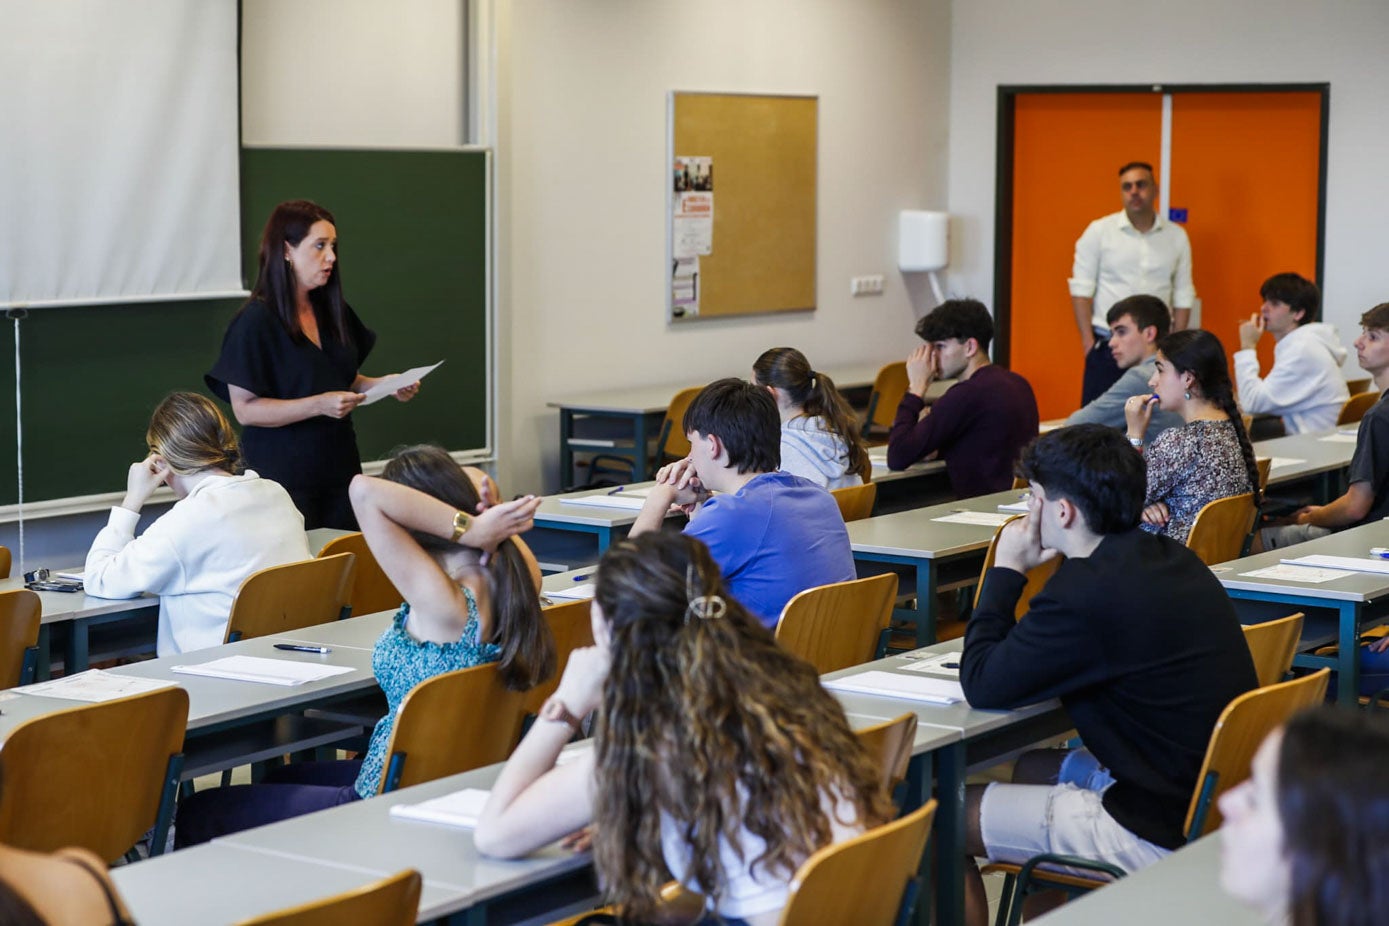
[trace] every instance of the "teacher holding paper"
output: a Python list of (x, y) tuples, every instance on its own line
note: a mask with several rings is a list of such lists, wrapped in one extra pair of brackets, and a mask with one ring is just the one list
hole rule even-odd
[[(229, 323), (217, 362), (205, 378), (210, 390), (231, 405), (236, 419), (243, 426), (242, 445), (248, 467), (284, 486), (304, 517), (306, 530), (317, 527), (358, 529), (346, 490), (353, 476), (362, 471), (350, 414), (379, 379), (358, 372), (377, 337), (342, 298), (335, 221), (330, 212), (307, 200), (280, 203), (271, 214), (260, 240), (258, 277), (250, 298)], [(419, 390), (418, 382), (396, 391), (395, 398), (408, 402)]]

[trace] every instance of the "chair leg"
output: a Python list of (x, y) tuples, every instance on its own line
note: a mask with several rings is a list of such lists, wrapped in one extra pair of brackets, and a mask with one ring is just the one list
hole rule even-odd
[(911, 923), (920, 892), (920, 878), (912, 877), (908, 881), (904, 889), (903, 895), (894, 926), (907, 926)]
[(152, 835), (149, 852), (150, 858), (164, 853), (169, 829), (172, 822), (185, 757), (181, 752), (170, 757), (166, 770), (159, 806)]
[(1009, 920), (1016, 878), (1013, 874), (1007, 873), (1005, 878), (999, 901), (998, 909), (995, 920), (995, 926), (1004, 926)]

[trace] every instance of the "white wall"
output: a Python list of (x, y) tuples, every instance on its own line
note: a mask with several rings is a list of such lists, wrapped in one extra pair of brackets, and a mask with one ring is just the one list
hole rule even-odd
[[(1389, 297), (1389, 286), (1382, 271), (1386, 225), (1384, 199), (1389, 190), (1382, 164), (1389, 149), (1389, 123), (1384, 116), (1384, 101), (1389, 90), (1389, 61), (1383, 46), (1389, 34), (1389, 3), (1354, 0), (1167, 0), (1163, 3), (1083, 0), (966, 0), (954, 4), (951, 40), (951, 63), (949, 208), (954, 217), (950, 287), (992, 297), (996, 116), (996, 87), (1001, 84), (1043, 84), (1327, 82), (1331, 83), (1325, 251), (1325, 319), (1338, 325), (1347, 344), (1358, 328), (1359, 314)], [(1248, 139), (1251, 159), (1277, 148), (1277, 137)]]
[[(696, 6), (631, 0), (516, 0), (499, 8), (499, 291), (511, 372), (503, 381), (502, 484), (505, 492), (554, 490), (557, 482), (557, 413), (544, 403), (583, 390), (677, 381), (692, 383), (747, 371), (760, 351), (779, 344), (799, 347), (819, 366), (897, 358), (911, 337), (914, 301), (896, 268), (896, 220), (901, 208), (944, 208), (949, 24), (948, 0), (709, 0)], [(818, 310), (812, 313), (669, 325), (666, 320), (665, 210), (667, 95), (672, 90), (807, 92), (819, 95)], [(849, 277), (874, 272), (888, 278), (883, 297), (850, 299)]]

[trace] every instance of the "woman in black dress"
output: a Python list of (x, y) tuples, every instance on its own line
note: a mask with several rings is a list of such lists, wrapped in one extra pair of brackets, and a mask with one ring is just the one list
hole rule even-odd
[[(224, 337), (219, 359), (204, 379), (215, 394), (231, 404), (236, 420), (243, 426), (242, 445), (248, 467), (284, 486), (303, 515), (306, 527), (357, 528), (347, 492), (349, 482), (362, 469), (350, 415), (378, 378), (363, 376), (358, 370), (375, 343), (375, 333), (365, 326), (342, 297), (335, 220), (327, 210), (310, 201), (298, 200), (278, 204), (267, 222), (260, 244), (258, 277), (251, 298), (233, 318)], [(408, 401), (418, 392), (418, 382), (394, 393), (399, 401)]]

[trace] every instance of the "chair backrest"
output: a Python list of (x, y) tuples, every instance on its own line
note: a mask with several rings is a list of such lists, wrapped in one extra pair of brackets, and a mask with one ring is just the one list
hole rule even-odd
[(1300, 637), (1304, 616), (1301, 611), (1286, 617), (1255, 624), (1243, 625), (1244, 636), (1251, 652), (1260, 687), (1282, 682), (1290, 668)]
[(896, 574), (886, 573), (878, 576), (815, 587), (799, 593), (786, 604), (776, 628), (776, 639), (789, 651), (814, 665), (820, 674), (868, 662), (874, 657), (880, 636), (889, 623), (898, 583)]
[(905, 897), (917, 874), (937, 804), (934, 798), (913, 812), (844, 841), (813, 853), (799, 868), (790, 885), (790, 896), (778, 922), (783, 926), (804, 926), (828, 923), (853, 923), (857, 926), (890, 926), (896, 922)]
[(866, 482), (862, 485), (845, 487), (829, 490), (839, 508), (841, 515), (846, 523), (870, 517), (876, 500), (877, 486), (874, 482)]
[(342, 926), (346, 924), (370, 924), (374, 926), (411, 926), (416, 922), (421, 888), (421, 876), (416, 870), (408, 869), (389, 877), (353, 890), (241, 922), (238, 926)]
[(362, 533), (355, 532), (330, 540), (318, 554), (319, 558), (331, 556), (346, 552), (356, 555), (355, 569), (351, 592), (350, 605), (354, 616), (399, 609), (404, 599), (371, 553)]
[(444, 673), (422, 682), (409, 692), (397, 712), (379, 789), (381, 793), (455, 774), (505, 760), (520, 739), (526, 693), (508, 690), (502, 683), (496, 664), (488, 664)]
[(1188, 841), (1205, 835), (1219, 827), (1222, 819), (1218, 806), (1218, 796), (1249, 778), (1252, 757), (1267, 735), (1301, 709), (1321, 702), (1325, 696), (1330, 670), (1325, 668), (1293, 680), (1254, 689), (1232, 700), (1219, 717), (1212, 733), (1186, 819)]
[(1212, 565), (1240, 558), (1257, 515), (1252, 492), (1214, 500), (1205, 505), (1198, 513), (1189, 532), (1186, 544), (1205, 564)]
[(875, 379), (869, 399), (865, 421), (864, 432), (877, 428), (890, 428), (896, 415), (897, 408), (905, 394), (908, 386), (908, 380), (905, 361), (899, 361), (882, 366)]
[(905, 778), (911, 755), (918, 718), (915, 713), (907, 712), (894, 719), (855, 731), (860, 742), (879, 765), (881, 775), (880, 779), (885, 789), (890, 792)]
[(683, 428), (683, 419), (690, 405), (704, 387), (700, 386), (684, 389), (676, 393), (668, 407), (661, 431), (661, 435), (656, 451), (656, 462), (658, 466), (670, 459), (682, 459), (690, 453), (691, 447)]
[(25, 589), (0, 592), (0, 688), (9, 688), (32, 682), (37, 660), (42, 607), (40, 598), (35, 592)]
[(17, 726), (0, 745), (0, 766), (4, 783), (0, 795), (0, 843), (46, 853), (68, 846), (87, 848), (109, 863), (118, 859), (152, 828), (156, 829), (156, 843), (160, 848), (172, 810), (182, 763), (181, 754), (189, 704), (187, 692), (178, 686), (105, 702), (86, 704), (34, 718)]
[(225, 643), (333, 622), (341, 618), (351, 599), (356, 554), (345, 552), (333, 555), (262, 569), (249, 576), (242, 582), (232, 606), (226, 633)]
[(1259, 488), (1261, 493), (1266, 492), (1269, 478), (1271, 470), (1272, 458), (1268, 457), (1258, 457), (1256, 460), (1256, 467), (1259, 483)]
[(1342, 426), (1359, 422), (1380, 397), (1379, 392), (1363, 392), (1351, 396), (1343, 405), (1337, 421), (1337, 426)]
[(10, 549), (6, 546), (0, 545), (0, 579), (9, 578), (10, 572), (12, 565), (12, 557)]
[(526, 692), (523, 710), (525, 714), (536, 714), (547, 698), (554, 693), (563, 674), (570, 654), (576, 649), (594, 644), (590, 614), (590, 600), (578, 600), (560, 603), (543, 608), (542, 615), (551, 630), (556, 646), (556, 671), (550, 678)]
[[(1059, 566), (1063, 558), (1058, 556), (1035, 567), (1027, 573), (1025, 585), (1015, 608), (1015, 617), (1020, 618), (1026, 613), (1031, 600), (1045, 585)], [(982, 591), (985, 575), (995, 564), (997, 543), (1003, 529), (1013, 521), (1024, 516), (1015, 515), (1006, 521), (995, 533), (987, 549), (985, 559), (981, 569), (979, 581), (975, 591), (974, 604), (977, 605)]]

